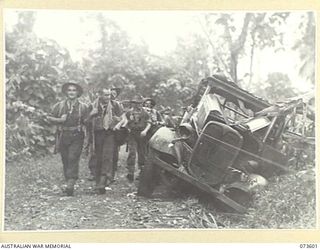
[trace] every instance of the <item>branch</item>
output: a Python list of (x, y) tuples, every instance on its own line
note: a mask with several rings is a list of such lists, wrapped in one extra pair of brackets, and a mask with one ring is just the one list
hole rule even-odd
[(218, 53), (211, 39), (209, 34), (206, 29), (202, 24), (199, 18), (200, 17), (197, 17), (199, 25), (201, 26), (203, 32), (206, 36), (209, 43), (212, 48), (214, 57), (218, 62), (222, 66), (224, 74), (226, 74), (232, 81), (233, 79), (228, 70), (228, 67), (222, 59), (217, 55)]
[(245, 16), (244, 22), (242, 28), (242, 30), (238, 38), (232, 45), (232, 53), (237, 55), (237, 57), (239, 53), (244, 46), (246, 39), (248, 31), (248, 27), (250, 22), (253, 15), (252, 13), (247, 13)]

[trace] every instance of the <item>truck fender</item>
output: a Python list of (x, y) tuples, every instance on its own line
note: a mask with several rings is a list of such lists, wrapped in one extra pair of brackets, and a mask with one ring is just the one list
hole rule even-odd
[(176, 155), (174, 149), (172, 145), (172, 141), (177, 138), (178, 138), (174, 130), (171, 129), (167, 127), (160, 127), (156, 132), (150, 139), (149, 142), (149, 147), (160, 152), (172, 155), (173, 156), (176, 158)]

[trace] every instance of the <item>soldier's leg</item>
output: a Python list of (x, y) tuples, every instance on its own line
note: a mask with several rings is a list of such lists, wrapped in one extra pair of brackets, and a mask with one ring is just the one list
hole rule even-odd
[(112, 177), (112, 181), (115, 181), (115, 177), (118, 166), (119, 153), (120, 147), (117, 145), (115, 145), (115, 147), (113, 157), (113, 168)]
[(96, 185), (98, 186), (100, 179), (101, 174), (102, 158), (102, 154), (104, 138), (104, 131), (95, 131), (95, 152), (96, 162), (95, 173)]
[(82, 133), (77, 134), (72, 142), (69, 146), (68, 163), (69, 167), (68, 165), (67, 173), (68, 179), (72, 178), (73, 179), (78, 179), (79, 169), (79, 163), (82, 150), (83, 146), (84, 138), (84, 134)]
[(66, 182), (67, 180), (67, 176), (68, 160), (69, 150), (68, 145), (65, 144), (61, 142), (60, 147), (60, 152), (63, 168), (63, 172)]
[[(111, 131), (106, 131), (106, 134), (103, 146), (103, 154), (102, 163), (101, 176), (106, 176), (106, 178), (109, 184), (112, 181), (113, 177), (113, 162), (115, 146), (114, 133)], [(103, 184), (106, 185), (106, 183)]]
[(128, 173), (127, 177), (129, 181), (133, 181), (134, 175), (135, 163), (136, 159), (137, 143), (133, 135), (131, 133), (128, 138), (128, 152), (127, 165)]
[(138, 138), (137, 139), (137, 144), (138, 160), (138, 164), (140, 171), (143, 166), (144, 166), (145, 162), (146, 149), (147, 145), (146, 147), (147, 142), (145, 138), (141, 137), (140, 137)]
[(96, 167), (97, 163), (97, 158), (95, 152), (90, 152), (89, 160), (88, 165), (90, 171), (90, 180), (94, 180), (92, 179), (91, 178), (95, 178)]
[(94, 148), (94, 144), (93, 146), (94, 140), (93, 136), (94, 137), (92, 125), (94, 124), (90, 123), (89, 123), (86, 130), (85, 139), (88, 141), (85, 141), (89, 155), (89, 158), (88, 165), (90, 177), (89, 175), (88, 180), (94, 180), (95, 178), (96, 157), (95, 155)]
[(69, 146), (68, 162), (67, 175), (68, 180), (67, 187), (67, 194), (69, 195), (73, 195), (74, 186), (75, 182), (78, 178), (79, 172), (79, 163), (84, 141), (84, 133), (80, 133), (75, 136), (73, 141), (72, 142)]

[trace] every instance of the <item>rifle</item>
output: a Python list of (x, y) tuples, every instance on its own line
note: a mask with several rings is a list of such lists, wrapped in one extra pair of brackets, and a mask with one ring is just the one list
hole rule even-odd
[(55, 144), (53, 154), (56, 154), (60, 152), (60, 145), (61, 141), (62, 131), (57, 128), (56, 132), (55, 133)]

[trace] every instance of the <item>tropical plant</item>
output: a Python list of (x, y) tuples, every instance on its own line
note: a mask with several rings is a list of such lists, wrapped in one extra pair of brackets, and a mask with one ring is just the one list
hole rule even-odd
[(18, 22), (12, 32), (6, 32), (6, 45), (5, 49), (6, 61), (6, 136), (6, 155), (7, 161), (17, 156), (36, 154), (43, 154), (48, 152), (48, 146), (52, 145), (54, 139), (52, 128), (46, 124), (45, 119), (46, 113), (50, 111), (50, 107), (62, 96), (57, 96), (61, 85), (64, 81), (77, 80), (82, 79), (82, 73), (77, 64), (73, 64), (68, 51), (52, 40), (46, 39), (41, 39), (34, 34), (32, 30), (33, 23), (36, 17), (34, 12), (27, 11), (25, 12), (20, 12)]

